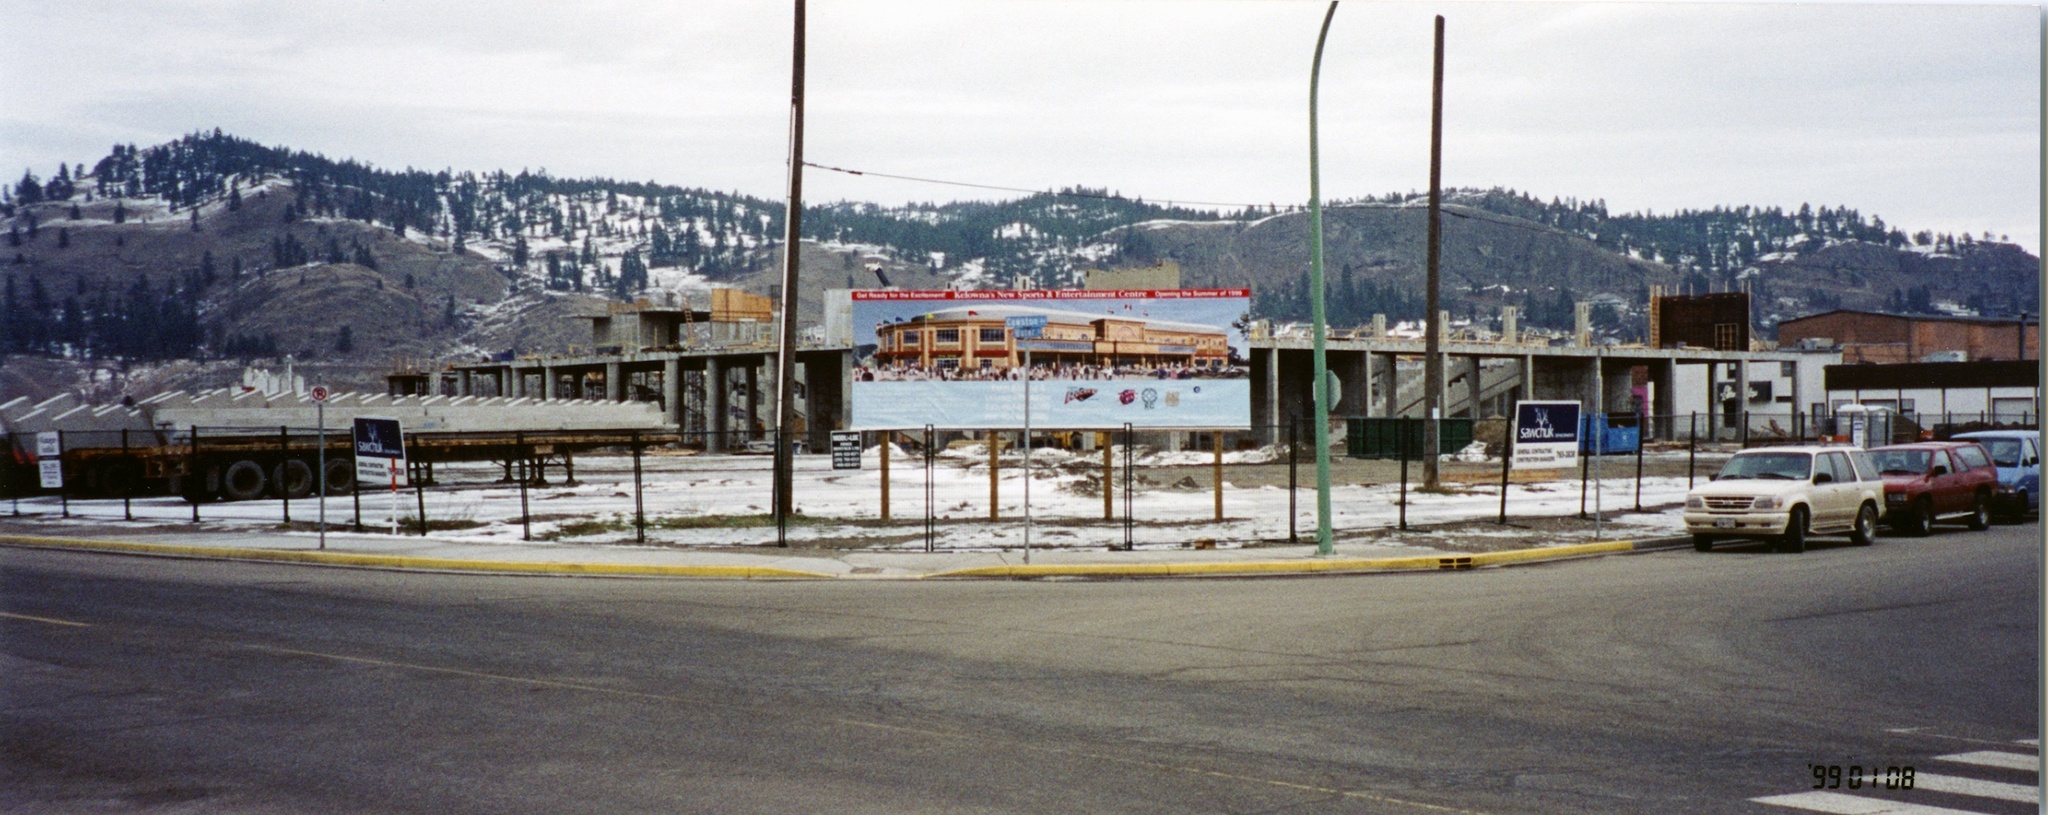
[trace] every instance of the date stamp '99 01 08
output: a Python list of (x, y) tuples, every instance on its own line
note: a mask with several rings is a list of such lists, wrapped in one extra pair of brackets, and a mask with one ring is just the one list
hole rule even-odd
[(1841, 765), (1837, 764), (1808, 764), (1809, 769), (1814, 781), (1813, 789), (1862, 789), (1913, 790), (1915, 770), (1913, 766)]

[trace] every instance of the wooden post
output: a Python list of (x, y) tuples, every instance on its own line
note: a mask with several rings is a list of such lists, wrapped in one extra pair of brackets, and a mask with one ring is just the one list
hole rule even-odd
[(990, 497), (989, 512), (989, 521), (999, 520), (999, 510), (998, 506), (999, 494), (998, 484), (999, 476), (999, 462), (998, 455), (1000, 439), (997, 433), (993, 430), (986, 432), (989, 462), (989, 493)]
[(1101, 449), (1102, 463), (1102, 493), (1104, 520), (1114, 520), (1113, 493), (1113, 471), (1111, 434), (1105, 432), (1097, 433), (1098, 444)]
[(1212, 431), (1212, 444), (1213, 452), (1212, 475), (1214, 498), (1214, 520), (1221, 522), (1224, 518), (1223, 501), (1223, 458), (1222, 431)]
[(880, 519), (885, 522), (889, 521), (891, 516), (890, 503), (890, 456), (893, 437), (893, 431), (883, 431), (881, 435), (880, 456)]

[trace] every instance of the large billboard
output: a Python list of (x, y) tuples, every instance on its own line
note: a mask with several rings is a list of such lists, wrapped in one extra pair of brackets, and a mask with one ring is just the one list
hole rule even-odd
[[(1248, 289), (1178, 289), (1174, 290), (852, 291), (854, 358), (851, 429), (1007, 429), (1024, 427), (1028, 385), (1031, 427), (1050, 429), (1110, 429), (1119, 428), (1231, 429), (1250, 427), (1248, 348), (1243, 329), (1250, 308)], [(1039, 324), (1036, 338), (1020, 337), (1013, 326)]]

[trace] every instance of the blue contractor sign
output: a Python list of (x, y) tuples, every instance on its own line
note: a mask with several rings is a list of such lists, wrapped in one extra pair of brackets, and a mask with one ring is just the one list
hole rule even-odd
[(358, 417), (353, 421), (353, 435), (354, 457), (358, 479), (372, 483), (396, 480), (399, 473), (405, 472), (405, 452), (401, 425), (397, 419)]
[(1580, 404), (1575, 401), (1517, 401), (1511, 467), (1515, 469), (1556, 469), (1576, 466), (1579, 448)]

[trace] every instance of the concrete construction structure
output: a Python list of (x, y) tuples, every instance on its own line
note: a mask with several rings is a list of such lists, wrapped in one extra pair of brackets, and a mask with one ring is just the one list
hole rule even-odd
[(1780, 347), (1839, 347), (1845, 363), (1897, 363), (2040, 359), (2040, 325), (2038, 317), (2005, 318), (1891, 314), (1879, 312), (1840, 309), (1783, 321), (1777, 326)]

